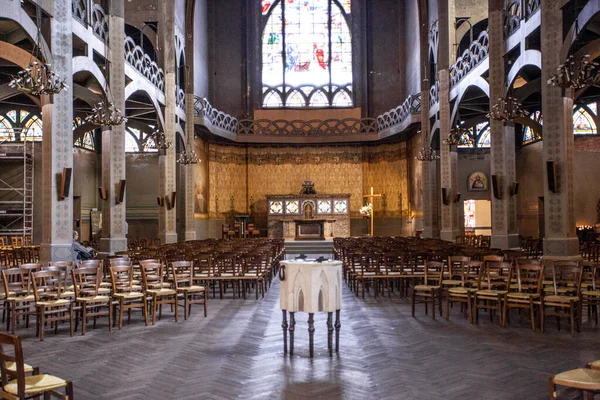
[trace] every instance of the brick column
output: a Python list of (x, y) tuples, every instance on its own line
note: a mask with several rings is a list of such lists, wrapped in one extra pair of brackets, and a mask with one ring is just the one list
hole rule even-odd
[[(163, 196), (169, 196), (176, 191), (176, 134), (175, 130), (176, 112), (176, 59), (174, 39), (175, 35), (174, 8), (171, 1), (162, 1), (160, 8), (159, 29), (160, 39), (162, 46), (163, 67), (165, 72), (165, 93), (164, 132), (167, 140), (174, 144), (159, 156), (159, 193)], [(176, 207), (178, 202), (185, 199), (185, 193), (176, 194), (176, 204), (170, 210), (165, 206), (159, 208), (159, 238), (163, 244), (177, 242), (176, 223)], [(193, 125), (193, 118), (187, 123)]]
[(42, 96), (43, 131), (42, 152), (42, 180), (43, 202), (42, 237), (40, 251), (40, 256), (42, 261), (72, 260), (72, 235), (73, 217), (72, 178), (70, 185), (69, 196), (63, 199), (58, 196), (60, 177), (64, 168), (73, 168), (73, 142), (72, 125), (73, 121), (72, 64), (72, 13), (70, 0), (54, 0), (54, 14), (51, 20), (51, 33), (50, 37), (52, 52), (52, 69), (64, 79), (68, 88), (52, 96)]
[[(126, 225), (126, 198), (121, 202), (117, 204), (119, 180), (126, 180), (125, 147), (125, 123), (117, 126), (107, 127), (102, 127), (102, 185), (106, 188), (108, 197), (102, 204), (102, 237), (100, 241), (100, 252), (107, 254), (114, 254), (114, 252), (127, 250)], [(125, 113), (125, 86), (124, 43), (124, 6), (122, 1), (112, 0), (109, 5), (109, 44), (107, 57), (110, 63), (108, 83), (112, 97), (109, 97), (118, 109)]]
[[(579, 255), (579, 246), (576, 231), (574, 204), (573, 156), (574, 140), (572, 128), (573, 102), (571, 90), (566, 91), (558, 87), (546, 84), (547, 80), (553, 75), (557, 68), (564, 60), (560, 59), (559, 51), (562, 46), (562, 30), (556, 27), (563, 27), (561, 2), (541, 1), (541, 34), (542, 66), (542, 111), (544, 119), (543, 132), (544, 205), (545, 213), (545, 220), (544, 257), (575, 257)], [(551, 191), (548, 184), (547, 162), (553, 162), (556, 170), (555, 192)]]
[[(519, 247), (516, 214), (516, 198), (509, 195), (509, 186), (516, 180), (515, 147), (515, 133), (514, 124), (490, 119), (491, 137), (491, 174), (496, 175), (499, 183), (498, 188), (500, 199), (496, 198), (491, 189), (492, 217), (492, 228), (491, 247), (504, 249)], [(503, 27), (502, 10), (505, 0), (489, 0), (489, 70), (490, 100), (490, 110), (503, 94), (506, 86), (504, 62), (503, 58), (505, 50), (503, 35)]]

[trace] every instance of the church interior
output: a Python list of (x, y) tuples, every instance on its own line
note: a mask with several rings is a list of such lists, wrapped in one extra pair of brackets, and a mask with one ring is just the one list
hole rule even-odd
[(435, 399), (600, 399), (600, 359), (598, 318), (600, 301), (600, 182), (592, 176), (600, 169), (600, 1), (587, 0), (0, 0), (0, 296), (3, 309), (0, 333), (0, 398), (32, 398), (50, 393), (61, 398), (118, 399)]

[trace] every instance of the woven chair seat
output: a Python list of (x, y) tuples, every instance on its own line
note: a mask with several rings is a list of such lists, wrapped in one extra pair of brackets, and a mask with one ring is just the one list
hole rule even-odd
[(572, 370), (563, 372), (554, 376), (554, 383), (560, 385), (586, 390), (600, 390), (600, 371), (584, 368), (579, 368)]
[[(29, 396), (51, 390), (61, 388), (66, 386), (67, 382), (60, 378), (51, 375), (43, 374), (41, 375), (25, 376), (25, 394)], [(16, 395), (18, 394), (17, 384), (17, 380), (14, 379), (4, 386), (4, 390), (9, 393)]]

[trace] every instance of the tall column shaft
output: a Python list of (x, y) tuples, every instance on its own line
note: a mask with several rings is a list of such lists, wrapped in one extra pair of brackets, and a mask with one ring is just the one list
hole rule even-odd
[[(193, 23), (186, 23), (186, 50), (185, 97), (186, 124), (185, 127), (186, 143), (193, 148), (195, 144), (194, 136), (195, 132), (194, 99), (194, 44)], [(196, 168), (197, 164), (191, 164), (184, 167), (185, 207), (184, 236), (186, 241), (195, 240), (196, 237), (194, 211), (195, 189), (194, 169)]]
[(73, 219), (72, 178), (70, 185), (69, 196), (63, 199), (58, 196), (60, 178), (64, 168), (73, 168), (73, 140), (72, 125), (73, 121), (72, 66), (72, 6), (70, 0), (54, 0), (54, 15), (51, 21), (51, 25), (52, 69), (62, 77), (69, 88), (51, 96), (42, 96), (43, 131), (42, 152), (42, 180), (43, 202), (42, 241), (40, 251), (41, 261), (72, 260), (72, 233)]
[[(118, 202), (119, 180), (126, 180), (125, 141), (125, 124), (102, 128), (102, 185), (106, 188), (108, 197), (102, 204), (103, 220), (102, 225), (102, 237), (100, 241), (100, 252), (108, 254), (114, 254), (114, 252), (127, 250), (126, 225), (126, 196), (122, 202)], [(108, 81), (110, 92), (108, 99), (113, 102), (118, 109), (125, 113), (125, 70), (123, 50), (124, 46), (124, 6), (122, 1), (114, 0), (109, 3), (109, 42), (108, 59), (110, 63)]]
[[(490, 118), (491, 138), (491, 174), (497, 176), (498, 188), (498, 199), (491, 191), (492, 213), (492, 230), (491, 247), (504, 249), (519, 247), (516, 214), (516, 197), (510, 195), (509, 188), (516, 179), (515, 148), (515, 134), (514, 123), (505, 123)], [(504, 0), (490, 0), (489, 5), (489, 46), (490, 50), (489, 59), (490, 109), (503, 96), (506, 87), (504, 61), (504, 49), (502, 8), (504, 4)]]
[[(458, 156), (455, 147), (444, 143), (443, 140), (449, 135), (451, 127), (451, 109), (449, 101), (440, 101), (439, 121), (440, 125), (441, 175), (441, 195), (437, 202), (441, 202), (442, 216), (442, 227), (440, 235), (441, 239), (449, 241), (454, 241), (456, 237), (461, 234), (459, 223), (459, 210), (458, 203), (454, 202), (458, 189)], [(448, 99), (450, 90), (449, 69), (443, 69), (438, 73), (440, 95), (440, 99)]]
[[(556, 28), (562, 26), (562, 11), (560, 7), (561, 2), (541, 1), (541, 21), (542, 79), (542, 113), (544, 118), (543, 131), (543, 154), (545, 227), (544, 250), (544, 256), (557, 257), (569, 257), (578, 256), (579, 250), (575, 219), (574, 200), (573, 160), (574, 142), (572, 121), (573, 109), (572, 93), (546, 83), (562, 62), (558, 51), (562, 45), (562, 30)], [(554, 164), (556, 172), (555, 186), (554, 191), (550, 190), (547, 165), (550, 161)]]
[[(161, 22), (159, 27), (161, 38), (163, 54), (163, 68), (165, 72), (165, 91), (164, 132), (167, 140), (174, 144), (176, 143), (175, 123), (176, 119), (176, 68), (174, 8), (171, 1), (163, 1), (161, 5)], [(176, 145), (172, 146), (159, 156), (159, 195), (170, 197), (172, 193), (176, 191)], [(176, 221), (176, 209), (178, 200), (170, 207), (159, 207), (159, 238), (163, 244), (177, 242)], [(185, 194), (180, 192), (179, 199), (185, 198)], [(194, 123), (192, 117), (190, 124)]]

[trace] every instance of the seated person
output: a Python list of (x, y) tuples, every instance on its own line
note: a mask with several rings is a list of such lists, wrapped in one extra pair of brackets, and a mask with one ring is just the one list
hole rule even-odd
[(73, 231), (73, 242), (72, 246), (73, 256), (73, 260), (76, 262), (84, 260), (92, 259), (95, 255), (95, 251), (93, 248), (84, 246), (78, 242), (79, 236), (78, 231)]

